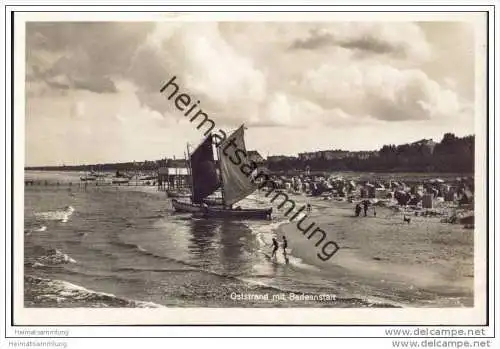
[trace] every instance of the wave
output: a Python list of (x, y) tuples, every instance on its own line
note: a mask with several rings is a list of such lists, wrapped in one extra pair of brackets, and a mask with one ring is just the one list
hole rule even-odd
[(43, 268), (47, 266), (39, 262), (35, 262), (31, 264), (31, 267), (36, 268)]
[[(265, 251), (270, 251), (272, 243), (272, 238), (279, 236), (276, 232), (280, 226), (289, 222), (286, 218), (269, 224), (258, 226), (251, 227), (253, 231), (259, 244), (259, 251), (265, 255), (267, 255)], [(302, 259), (297, 257), (293, 255), (293, 250), (289, 248), (287, 250), (287, 255), (288, 261), (285, 263), (288, 265), (297, 267), (302, 269), (317, 270), (319, 269), (315, 266), (304, 263)], [(281, 254), (281, 249), (279, 251)]]
[(25, 228), (24, 231), (25, 235), (29, 236), (30, 235), (34, 232), (43, 232), (47, 230), (47, 226), (43, 225), (39, 225), (39, 226), (29, 228)]
[(145, 219), (160, 219), (165, 217), (165, 215), (163, 214), (158, 214), (156, 215), (152, 215), (140, 217), (140, 218)]
[[(205, 266), (164, 255), (153, 252), (145, 248), (139, 244), (121, 241), (113, 241), (111, 244), (122, 248), (129, 249), (146, 256), (153, 258), (177, 263), (187, 268), (185, 269), (176, 267), (170, 268), (123, 268), (115, 271), (130, 272), (142, 272), (146, 271), (167, 272), (180, 272), (187, 273), (191, 272), (204, 273), (226, 279), (230, 279), (245, 286), (247, 288), (257, 291), (267, 291), (275, 293), (291, 292), (296, 293), (300, 293), (303, 288), (300, 286), (286, 285), (276, 279), (276, 267), (283, 268), (296, 271), (301, 270), (307, 272), (312, 269), (317, 270), (317, 267), (303, 263), (301, 259), (293, 256), (293, 251), (289, 249), (291, 253), (288, 255), (289, 261), (288, 265), (284, 265), (278, 266), (274, 263), (264, 256), (266, 248), (270, 249), (270, 243), (266, 245), (266, 240), (276, 235), (276, 231), (282, 223), (287, 223), (287, 220), (282, 220), (260, 225), (251, 226), (252, 232), (257, 235), (262, 243), (257, 253), (262, 254), (262, 264), (263, 268), (258, 267), (251, 272), (237, 273), (229, 273)], [(346, 297), (338, 297), (338, 302), (339, 306), (354, 306), (369, 307), (373, 306), (378, 307), (395, 306), (386, 302), (378, 302), (361, 297), (351, 295)], [(314, 294), (318, 292), (313, 291), (307, 293)]]
[[(128, 248), (136, 251), (142, 254), (155, 258), (166, 260), (180, 264), (189, 268), (190, 269), (169, 269), (171, 270), (159, 269), (153, 271), (169, 272), (170, 271), (195, 272), (200, 272), (223, 278), (230, 279), (260, 288), (276, 292), (292, 292), (292, 290), (282, 288), (276, 285), (271, 285), (264, 282), (262, 280), (258, 281), (255, 280), (255, 274), (229, 274), (207, 268), (191, 263), (186, 262), (182, 260), (156, 254), (145, 249), (141, 246), (133, 243), (128, 243), (119, 241), (121, 242), (113, 242), (113, 245), (120, 246), (124, 248)], [(301, 264), (301, 260), (293, 257), (290, 260), (290, 266), (293, 266), (301, 268), (308, 268), (309, 266), (305, 264)], [(144, 269), (126, 268), (126, 270), (122, 268), (122, 271), (144, 271)], [(268, 276), (271, 282), (274, 278), (274, 275), (269, 274)]]
[(72, 258), (66, 254), (57, 249), (48, 249), (50, 250), (46, 250), (46, 254), (42, 256), (37, 258), (33, 264), (34, 267), (36, 262), (37, 263), (44, 265), (54, 265), (72, 263), (76, 263), (76, 261)]
[(34, 215), (38, 220), (55, 221), (60, 221), (64, 223), (67, 222), (75, 210), (72, 206), (68, 206), (61, 210), (53, 211), (39, 212), (35, 212)]
[(119, 268), (115, 268), (114, 271), (121, 272), (119, 271), (128, 272), (164, 272), (166, 273), (171, 272), (175, 273), (180, 272), (190, 272), (195, 271), (198, 269), (190, 268), (145, 268), (125, 267), (121, 267)]
[(25, 300), (28, 306), (35, 306), (76, 307), (116, 307), (151, 308), (159, 308), (164, 306), (155, 303), (124, 298), (108, 293), (94, 291), (66, 281), (60, 280), (46, 279), (28, 275), (24, 277), (25, 289)]

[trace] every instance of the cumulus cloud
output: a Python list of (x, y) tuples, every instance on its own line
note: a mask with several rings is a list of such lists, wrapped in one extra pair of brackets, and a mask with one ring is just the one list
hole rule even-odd
[[(443, 132), (470, 133), (474, 131), (474, 28), (460, 23), (364, 22), (167, 22), (61, 22), (27, 23), (26, 30), (26, 133), (28, 163), (47, 163), (54, 153), (53, 162), (77, 162), (89, 159), (113, 161), (152, 156), (181, 155), (186, 141), (198, 142), (201, 134), (159, 89), (174, 76), (181, 92), (188, 93), (221, 129), (230, 130), (244, 123), (250, 126), (249, 146), (275, 153), (288, 153), (330, 147), (368, 148), (380, 145), (380, 137), (389, 142), (403, 142), (418, 136), (442, 137)], [(360, 138), (354, 139), (346, 129), (355, 129)], [(282, 142), (286, 138), (301, 142)], [(378, 137), (370, 138), (375, 129)], [(304, 132), (310, 127), (315, 132)]]
[(327, 64), (305, 72), (302, 78), (296, 84), (296, 91), (326, 108), (339, 108), (349, 115), (362, 117), (369, 116), (375, 119), (388, 121), (429, 120), (442, 117), (451, 117), (462, 112), (466, 105), (455, 92), (438, 84), (423, 72), (415, 69), (400, 69), (384, 64), (374, 63), (370, 64), (353, 62), (346, 65)]
[[(214, 22), (201, 23), (183, 22), (141, 23), (28, 23), (27, 28), (27, 96), (43, 96), (47, 94), (66, 94), (79, 90), (97, 94), (115, 94), (134, 95), (148, 120), (158, 124), (161, 118), (183, 120), (183, 115), (159, 91), (162, 85), (174, 75), (181, 91), (189, 94), (222, 127), (246, 123), (256, 126), (296, 127), (302, 123), (329, 126), (365, 124), (369, 122), (393, 122), (415, 120), (433, 120), (463, 113), (471, 104), (458, 96), (452, 84), (438, 81), (423, 70), (421, 62), (427, 62), (433, 53), (425, 33), (417, 23), (403, 22), (276, 23)], [(126, 111), (114, 117), (119, 123), (127, 121)]]
[(378, 23), (350, 22), (348, 23), (337, 23), (323, 26), (319, 25), (311, 29), (305, 38), (298, 38), (291, 43), (290, 48), (295, 50), (302, 49), (314, 50), (337, 46), (352, 50), (361, 51), (362, 53), (383, 54), (392, 55), (399, 58), (409, 58), (428, 59), (430, 55), (431, 50), (427, 41), (424, 33), (416, 23)]
[(141, 89), (138, 93), (140, 99), (146, 106), (163, 113), (171, 109), (171, 102), (167, 101), (165, 97), (159, 94), (160, 86), (174, 76), (181, 91), (189, 94), (195, 101), (200, 99), (200, 107), (207, 111), (217, 115), (217, 120), (222, 124), (231, 124), (239, 122), (257, 108), (259, 104), (266, 98), (266, 79), (264, 73), (256, 67), (250, 59), (237, 53), (221, 36), (217, 23), (192, 24), (188, 23), (166, 30), (162, 27), (151, 33), (148, 39), (136, 52), (129, 71), (130, 77)]
[[(26, 27), (26, 61), (27, 81), (43, 81), (50, 87), (54, 89), (64, 89), (86, 90), (98, 93), (108, 93), (117, 92), (113, 81), (114, 77), (121, 77), (129, 66), (130, 59), (138, 46), (146, 37), (147, 33), (154, 28), (154, 23), (127, 23), (73, 22), (29, 22)], [(50, 92), (47, 90), (42, 90), (38, 92)]]

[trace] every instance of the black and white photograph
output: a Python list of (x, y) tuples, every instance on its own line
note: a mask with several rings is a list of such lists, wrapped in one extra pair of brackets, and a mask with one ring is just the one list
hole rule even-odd
[[(183, 310), (198, 309), (259, 309), (308, 311), (308, 317), (290, 315), (285, 321), (325, 324), (344, 321), (324, 311), (352, 311), (369, 308), (373, 311), (372, 323), (385, 323), (379, 311), (473, 310), (478, 323), (486, 319), (488, 213), (487, 205), (486, 14), (372, 14), (368, 16), (294, 14), (289, 16), (178, 13), (142, 14), (133, 20), (105, 15), (60, 13), (25, 19), (15, 37), (21, 46), (15, 68), (25, 96), (16, 97), (17, 142), (17, 207), (22, 204), (14, 235), (19, 281), (13, 295), (24, 311), (64, 309), (97, 309), (154, 308)], [(66, 317), (58, 323), (92, 324), (91, 319)], [(466, 322), (472, 318), (448, 316), (445, 323)], [(254, 323), (231, 317), (218, 321)], [(126, 324), (140, 324), (142, 319), (129, 317)], [(273, 318), (260, 318), (257, 323), (280, 322)], [(27, 320), (28, 324), (45, 321), (43, 316)], [(164, 320), (180, 325), (181, 317)], [(310, 316), (316, 312), (323, 317), (318, 321)], [(418, 321), (406, 315), (406, 322)], [(204, 322), (203, 316), (191, 321)]]

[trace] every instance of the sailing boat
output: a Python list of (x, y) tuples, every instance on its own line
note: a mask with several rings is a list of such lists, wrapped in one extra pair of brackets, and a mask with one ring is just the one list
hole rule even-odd
[(191, 202), (186, 202), (174, 199), (171, 201), (176, 212), (189, 212), (193, 213), (202, 212), (204, 208), (204, 204), (213, 205), (217, 204), (217, 202), (211, 201), (207, 201), (207, 197), (215, 192), (220, 186), (220, 181), (217, 173), (212, 146), (213, 142), (213, 137), (211, 133), (195, 150), (190, 156), (188, 153), (189, 162), (189, 166), (191, 173)]
[[(244, 139), (244, 124), (229, 137), (218, 146), (218, 154), (222, 191), (223, 207), (211, 206), (204, 207), (203, 214), (204, 217), (232, 218), (249, 219), (266, 219), (271, 218), (272, 208), (256, 209), (232, 208), (233, 204), (241, 200), (251, 194), (257, 189), (257, 185), (251, 180), (251, 174), (255, 169), (252, 167), (247, 159), (241, 159), (241, 151), (246, 151)], [(230, 147), (225, 147), (232, 142), (236, 146)], [(239, 164), (235, 164), (235, 159), (240, 160)]]

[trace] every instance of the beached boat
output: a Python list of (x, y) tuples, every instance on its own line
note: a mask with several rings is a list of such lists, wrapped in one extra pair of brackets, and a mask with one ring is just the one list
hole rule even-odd
[[(218, 146), (218, 156), (220, 169), (222, 200), (224, 206), (207, 206), (203, 207), (202, 216), (209, 218), (223, 218), (246, 219), (267, 219), (271, 218), (272, 208), (233, 208), (232, 206), (252, 193), (258, 188), (256, 183), (251, 180), (251, 174), (255, 169), (250, 163), (247, 158), (241, 160), (241, 153), (246, 151), (244, 136), (244, 124), (234, 132), (234, 133)], [(233, 143), (233, 147), (225, 146)], [(240, 159), (239, 163), (233, 159)]]
[(186, 195), (191, 198), (191, 202), (189, 202), (173, 199), (172, 204), (176, 212), (187, 212), (194, 213), (204, 211), (204, 206), (219, 205), (223, 203), (215, 199), (207, 198), (211, 195), (220, 187), (220, 181), (218, 177), (216, 167), (213, 150), (213, 141), (211, 133), (194, 151), (192, 154), (188, 154), (188, 165), (191, 175), (191, 192)]

